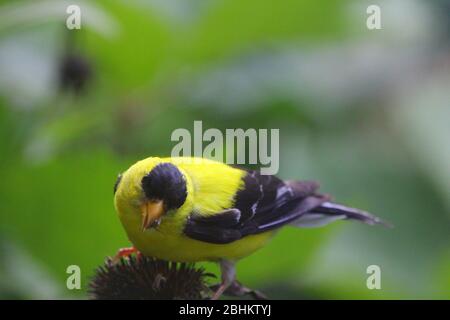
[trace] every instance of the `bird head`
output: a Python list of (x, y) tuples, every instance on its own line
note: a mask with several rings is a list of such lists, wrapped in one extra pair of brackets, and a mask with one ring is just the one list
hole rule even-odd
[(142, 231), (159, 226), (161, 220), (168, 211), (179, 209), (185, 203), (187, 196), (187, 186), (186, 177), (178, 167), (171, 163), (162, 161), (158, 158), (148, 158), (137, 163), (129, 168), (124, 174), (119, 176), (115, 188), (115, 200), (119, 213), (122, 206), (138, 207), (140, 215)]

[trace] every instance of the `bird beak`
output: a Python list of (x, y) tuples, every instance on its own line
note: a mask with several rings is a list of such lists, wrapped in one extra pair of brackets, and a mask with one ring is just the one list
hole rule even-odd
[(164, 214), (164, 205), (162, 200), (157, 200), (159, 201), (147, 201), (143, 204), (141, 205), (142, 221), (142, 231), (144, 231), (148, 229), (153, 227), (157, 227), (159, 225), (161, 216)]

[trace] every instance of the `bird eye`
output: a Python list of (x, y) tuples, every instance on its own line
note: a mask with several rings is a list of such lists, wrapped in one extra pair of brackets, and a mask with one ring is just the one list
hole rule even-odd
[(119, 174), (116, 181), (114, 185), (114, 196), (116, 192), (122, 178), (122, 174)]

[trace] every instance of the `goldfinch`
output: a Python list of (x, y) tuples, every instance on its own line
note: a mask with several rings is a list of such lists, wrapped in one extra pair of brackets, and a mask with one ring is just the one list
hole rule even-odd
[(280, 228), (288, 225), (298, 227), (315, 227), (324, 225), (337, 220), (346, 219), (358, 220), (368, 224), (382, 223), (380, 219), (366, 212), (331, 202), (329, 196), (317, 193), (318, 183), (308, 181), (284, 181), (274, 176), (262, 175), (258, 172), (234, 167), (215, 161), (199, 158), (180, 157), (172, 158), (149, 157), (136, 163), (119, 176), (114, 187), (114, 204), (120, 220), (134, 248), (119, 251), (118, 256), (125, 256), (136, 250), (144, 255), (175, 262), (215, 261), (220, 264), (222, 280), (212, 298), (217, 299), (224, 293), (235, 295), (250, 293), (257, 297), (263, 297), (259, 292), (243, 287), (236, 279), (235, 264), (238, 260), (251, 254), (265, 245)]

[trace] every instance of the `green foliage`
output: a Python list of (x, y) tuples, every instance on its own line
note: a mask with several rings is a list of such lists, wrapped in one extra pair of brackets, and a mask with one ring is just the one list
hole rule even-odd
[[(0, 24), (0, 249), (0, 298), (49, 298), (86, 297), (87, 280), (104, 259), (129, 244), (114, 210), (112, 190), (117, 174), (139, 159), (151, 155), (169, 155), (174, 143), (170, 141), (171, 132), (178, 128), (192, 128), (194, 120), (202, 120), (204, 128), (280, 128), (280, 177), (288, 179), (314, 179), (321, 182), (323, 192), (333, 194), (337, 201), (366, 209), (394, 224), (392, 229), (340, 222), (326, 228), (301, 230), (289, 228), (280, 231), (268, 246), (238, 264), (238, 275), (242, 283), (265, 290), (272, 298), (449, 298), (450, 277), (449, 186), (448, 75), (431, 68), (422, 71), (431, 79), (413, 84), (403, 82), (425, 61), (432, 62), (435, 47), (431, 43), (425, 56), (413, 55), (423, 44), (420, 39), (407, 45), (397, 42), (398, 52), (392, 52), (375, 35), (369, 39), (381, 58), (366, 49), (365, 28), (350, 31), (352, 6), (346, 1), (194, 1), (187, 3), (181, 0), (143, 2), (110, 0), (85, 5), (86, 11), (106, 19), (90, 20), (71, 37), (63, 25), (65, 17), (32, 19), (32, 0), (7, 3), (23, 13)], [(68, 52), (87, 59), (93, 71), (84, 91), (77, 94), (59, 89), (57, 73), (62, 57)], [(73, 264), (81, 266), (83, 291), (77, 292), (66, 290), (66, 267)], [(368, 290), (366, 269), (371, 263), (382, 267), (382, 290)], [(205, 263), (208, 270), (218, 271), (216, 265)], [(9, 11), (0, 5), (0, 17)], [(31, 17), (25, 24), (20, 17)]]

